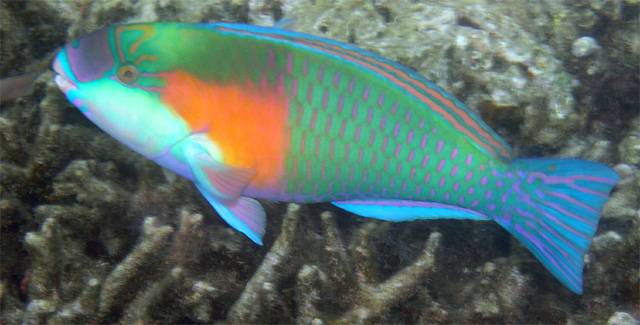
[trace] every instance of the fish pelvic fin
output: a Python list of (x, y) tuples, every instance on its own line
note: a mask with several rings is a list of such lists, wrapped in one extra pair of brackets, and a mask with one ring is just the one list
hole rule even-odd
[(596, 231), (603, 207), (609, 197), (610, 192), (619, 179), (617, 173), (607, 166), (598, 163), (574, 159), (518, 159), (512, 163), (514, 172), (520, 177), (511, 187), (508, 195), (515, 198), (502, 203), (502, 215), (493, 215), (494, 219), (525, 245), (558, 280), (575, 293), (583, 294), (583, 279), (584, 257)]
[(193, 175), (195, 185), (211, 205), (226, 222), (235, 229), (243, 233), (257, 244), (262, 245), (262, 238), (265, 234), (266, 220), (266, 214), (259, 202), (252, 198), (241, 196), (243, 191), (257, 174), (257, 170), (230, 166), (216, 160), (208, 149), (209, 145), (206, 138), (198, 135), (194, 135), (185, 140), (182, 145), (185, 159)]

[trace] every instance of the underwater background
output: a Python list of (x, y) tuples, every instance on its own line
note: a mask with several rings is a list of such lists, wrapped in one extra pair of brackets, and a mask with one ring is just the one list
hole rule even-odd
[(494, 222), (441, 220), (393, 223), (359, 217), (328, 204), (300, 205), (262, 201), (269, 217), (263, 246), (257, 246), (239, 232), (230, 229), (190, 182), (165, 170), (122, 145), (89, 122), (57, 89), (51, 70), (38, 77), (32, 94), (1, 103), (0, 118), (0, 323), (454, 323), (637, 324), (640, 319), (640, 102), (639, 98), (640, 0), (536, 0), (532, 1), (288, 0), (157, 0), (33, 1), (1, 0), (0, 5), (0, 75), (4, 78), (46, 68), (55, 52), (69, 40), (114, 23), (143, 21), (234, 22), (271, 26), (284, 17), (295, 19), (291, 29), (354, 44), (413, 69), (462, 100), (512, 145), (518, 157), (576, 157), (612, 165), (622, 178), (612, 193), (587, 256), (583, 295), (573, 294), (552, 276), (525, 247)]

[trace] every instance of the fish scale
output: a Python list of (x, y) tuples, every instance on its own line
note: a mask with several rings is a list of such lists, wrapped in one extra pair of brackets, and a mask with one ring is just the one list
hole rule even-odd
[[(273, 73), (287, 72), (287, 87), (290, 91), (289, 123), (292, 130), (292, 144), (287, 159), (288, 170), (296, 172), (286, 175), (288, 193), (295, 196), (282, 199), (287, 200), (296, 199), (303, 202), (332, 201), (370, 197), (400, 199), (449, 201), (470, 208), (474, 202), (485, 202), (486, 191), (476, 191), (482, 176), (491, 176), (487, 169), (478, 171), (480, 164), (489, 162), (476, 150), (460, 146), (459, 135), (448, 133), (436, 116), (431, 115), (428, 107), (420, 109), (424, 104), (402, 95), (399, 91), (391, 89), (386, 82), (378, 82), (369, 76), (369, 71), (348, 67), (344, 62), (338, 72), (338, 63), (315, 58), (307, 52), (290, 50), (278, 54), (287, 58)], [(476, 152), (476, 159), (469, 153), (465, 156), (459, 152)], [(322, 80), (316, 76), (322, 66)]]
[(575, 293), (582, 293), (584, 259), (609, 193), (620, 177), (603, 164), (574, 159), (516, 159), (508, 145), (462, 102), (408, 68), (353, 46), (305, 34), (271, 28), (232, 24), (145, 23), (116, 25), (96, 31), (66, 45), (55, 59), (56, 84), (82, 113), (108, 133), (137, 152), (193, 182), (195, 186), (224, 220), (258, 244), (262, 244), (267, 215), (256, 198), (295, 202), (329, 202), (358, 215), (396, 222), (422, 219), (449, 218), (496, 221), (525, 245), (557, 279)]

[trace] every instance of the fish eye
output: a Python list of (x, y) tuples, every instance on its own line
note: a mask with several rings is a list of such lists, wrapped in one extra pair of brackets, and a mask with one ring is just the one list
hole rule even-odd
[(136, 67), (134, 65), (130, 64), (126, 64), (124, 65), (118, 69), (117, 76), (121, 82), (125, 83), (126, 84), (130, 84), (136, 81), (138, 77), (138, 71)]

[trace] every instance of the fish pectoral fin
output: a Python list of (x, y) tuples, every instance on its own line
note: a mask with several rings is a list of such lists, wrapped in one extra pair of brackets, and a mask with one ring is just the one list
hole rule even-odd
[(224, 164), (216, 160), (206, 149), (206, 144), (201, 144), (200, 141), (192, 140), (187, 140), (184, 144), (184, 156), (194, 176), (195, 181), (208, 190), (213, 196), (222, 201), (232, 200), (240, 196), (246, 187), (257, 174), (257, 170), (253, 169), (235, 167)]
[(483, 214), (473, 210), (455, 206), (438, 203), (406, 200), (362, 200), (358, 201), (349, 201), (331, 202), (338, 207), (361, 216), (395, 222), (408, 221), (424, 219), (461, 219), (484, 220), (490, 220), (490, 218)]
[(259, 202), (254, 199), (241, 196), (243, 191), (257, 174), (257, 170), (230, 166), (217, 161), (206, 149), (206, 145), (196, 141), (187, 140), (184, 144), (184, 157), (194, 177), (194, 183), (207, 200), (227, 223), (237, 230), (243, 233), (256, 243), (262, 246), (262, 238), (265, 232), (266, 214)]

